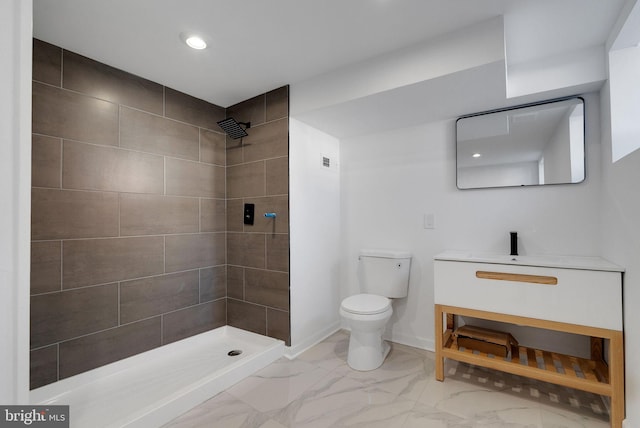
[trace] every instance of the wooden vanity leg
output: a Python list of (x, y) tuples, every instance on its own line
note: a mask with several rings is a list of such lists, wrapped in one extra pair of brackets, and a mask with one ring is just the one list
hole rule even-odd
[(623, 332), (615, 332), (611, 336), (609, 347), (609, 364), (610, 384), (612, 389), (611, 404), (611, 414), (610, 416), (612, 428), (621, 428), (625, 416), (624, 367), (624, 353)]
[(435, 376), (436, 380), (440, 381), (444, 381), (444, 358), (442, 357), (443, 335), (443, 314), (441, 305), (436, 304), (434, 308), (435, 314), (435, 352), (436, 356), (435, 367)]
[(604, 338), (595, 337), (591, 337), (590, 340), (591, 356), (591, 360), (598, 361), (604, 360)]

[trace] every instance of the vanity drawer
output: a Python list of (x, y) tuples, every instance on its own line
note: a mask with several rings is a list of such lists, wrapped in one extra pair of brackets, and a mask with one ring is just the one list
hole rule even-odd
[(434, 291), (435, 303), (499, 313), (568, 323), (622, 331), (622, 303), (621, 272), (540, 267), (516, 265), (435, 260), (434, 265), (435, 287)]

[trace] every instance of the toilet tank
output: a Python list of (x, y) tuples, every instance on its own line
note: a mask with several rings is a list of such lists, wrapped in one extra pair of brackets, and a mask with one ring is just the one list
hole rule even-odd
[(408, 290), (411, 255), (408, 251), (383, 250), (361, 250), (359, 254), (359, 273), (360, 289), (365, 293), (379, 295), (392, 298), (399, 298), (407, 296)]

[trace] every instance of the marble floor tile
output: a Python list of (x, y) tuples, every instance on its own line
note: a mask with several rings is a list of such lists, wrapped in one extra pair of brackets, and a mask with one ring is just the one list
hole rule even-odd
[(313, 386), (300, 397), (292, 402), (274, 418), (279, 421), (292, 427), (330, 427), (353, 426), (372, 426), (373, 421), (383, 422), (387, 426), (396, 426), (401, 427), (406, 415), (414, 406), (415, 402), (398, 397), (397, 395), (373, 386), (367, 386), (356, 380), (333, 372)]
[(542, 428), (606, 428), (610, 426), (609, 419), (608, 417), (594, 417), (585, 415), (583, 412), (568, 411), (560, 409), (556, 407), (543, 407), (541, 410)]
[(349, 334), (342, 329), (327, 338), (323, 341), (307, 350), (298, 356), (297, 359), (311, 363), (328, 370), (332, 370), (345, 364), (347, 357), (349, 338)]
[(392, 351), (379, 369), (367, 372), (354, 371), (346, 364), (349, 333), (340, 330), (293, 360), (282, 358), (171, 422), (165, 428), (219, 427), (230, 428), (329, 428), (337, 427), (396, 428), (608, 428), (608, 406), (599, 396), (504, 373), (451, 361), (445, 363), (445, 382), (437, 382), (434, 377), (434, 355), (430, 352), (392, 343)]
[(222, 392), (211, 399), (196, 407), (164, 426), (166, 428), (229, 428), (252, 427), (266, 427), (275, 428), (279, 425), (266, 425), (268, 421), (268, 417), (244, 402), (224, 392)]
[(419, 403), (416, 403), (416, 405), (408, 415), (402, 428), (422, 428), (426, 427), (433, 428), (439, 428), (460, 427), (469, 422), (463, 418), (439, 410), (427, 405)]
[(453, 380), (463, 383), (470, 387), (475, 387), (501, 393), (507, 396), (520, 398), (530, 402), (532, 406), (536, 406), (563, 411), (567, 411), (571, 414), (580, 415), (591, 419), (608, 421), (608, 402), (598, 395), (536, 380), (520, 376), (492, 370), (482, 367), (478, 367), (453, 361), (447, 361), (445, 365), (445, 375), (446, 381)]
[(329, 371), (307, 362), (298, 360), (291, 361), (286, 358), (282, 358), (228, 389), (228, 393), (251, 406), (261, 412), (267, 412), (284, 407), (297, 398), (310, 387), (328, 374)]
[(433, 376), (435, 365), (434, 360), (427, 355), (426, 351), (420, 352), (407, 346), (392, 344), (392, 349), (382, 366), (376, 370), (363, 372), (354, 370), (344, 363), (334, 371), (342, 375), (355, 379), (367, 385), (372, 385), (408, 399), (417, 400)]

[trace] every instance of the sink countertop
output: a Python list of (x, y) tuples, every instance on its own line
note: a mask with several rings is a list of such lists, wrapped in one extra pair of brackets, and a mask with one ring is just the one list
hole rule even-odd
[(549, 267), (573, 269), (624, 272), (625, 269), (607, 260), (600, 257), (590, 256), (545, 255), (525, 255), (513, 256), (505, 254), (477, 253), (466, 251), (461, 251), (449, 250), (438, 254), (433, 258), (437, 260), (498, 264)]

